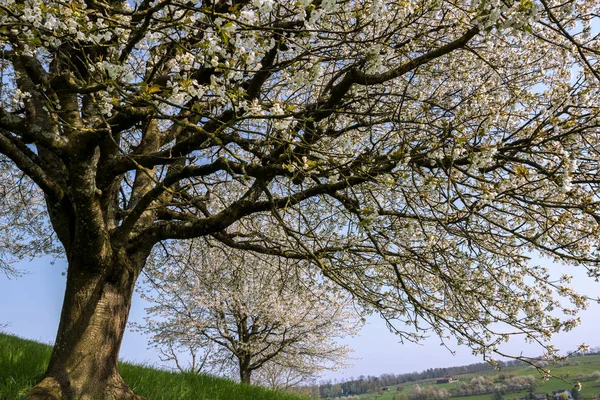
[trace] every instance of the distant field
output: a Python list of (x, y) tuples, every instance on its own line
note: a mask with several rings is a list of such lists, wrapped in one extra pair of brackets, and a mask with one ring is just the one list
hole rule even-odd
[[(540, 373), (533, 368), (524, 366), (518, 367), (513, 366), (501, 369), (500, 371), (491, 370), (478, 373), (472, 373), (453, 376), (459, 381), (437, 385), (433, 379), (422, 381), (399, 385), (403, 387), (402, 393), (410, 393), (418, 383), (421, 387), (435, 385), (440, 388), (448, 390), (458, 386), (461, 382), (468, 382), (473, 378), (479, 376), (486, 376), (497, 375), (500, 373), (512, 373), (519, 376), (532, 375), (540, 380), (540, 385), (535, 389), (534, 393), (547, 393), (551, 394), (553, 390), (570, 389), (577, 383), (577, 375), (582, 374), (590, 374), (596, 371), (600, 371), (600, 355), (590, 355), (592, 356), (577, 357), (569, 360), (578, 361), (580, 365), (572, 366), (548, 366), (552, 374), (556, 377), (544, 382), (541, 378)], [(592, 398), (600, 395), (600, 380), (593, 381), (582, 381), (583, 388), (580, 392), (582, 398)], [(379, 400), (392, 400), (397, 391), (395, 386), (388, 391), (380, 394), (374, 393), (370, 393), (359, 396), (361, 400), (371, 398)], [(453, 400), (492, 400), (492, 394), (450, 397)], [(508, 393), (503, 396), (511, 400), (527, 395), (529, 393), (524, 391), (521, 392)]]

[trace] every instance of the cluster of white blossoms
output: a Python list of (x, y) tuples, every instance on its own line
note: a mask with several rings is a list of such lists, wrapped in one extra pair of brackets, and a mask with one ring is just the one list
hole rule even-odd
[(525, 26), (529, 26), (539, 20), (539, 11), (542, 7), (539, 3), (531, 1), (512, 2), (492, 1), (482, 1), (476, 0), (471, 3), (473, 8), (482, 10), (479, 23), (481, 24), (482, 29), (493, 27), (497, 27), (500, 29), (504, 29), (508, 28), (519, 29)]
[(22, 91), (18, 88), (16, 88), (13, 92), (12, 98), (11, 98), (9, 103), (8, 106), (13, 109), (16, 110), (22, 109), (24, 107), (25, 101), (31, 98), (31, 93)]
[(90, 66), (90, 71), (94, 72), (99, 71), (105, 73), (112, 80), (117, 80), (125, 70), (125, 67), (122, 65), (114, 64), (106, 61), (102, 61)]

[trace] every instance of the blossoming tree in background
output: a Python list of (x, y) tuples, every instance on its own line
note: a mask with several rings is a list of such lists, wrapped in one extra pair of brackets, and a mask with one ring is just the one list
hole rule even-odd
[(298, 263), (272, 256), (262, 256), (220, 246), (214, 247), (202, 240), (195, 243), (171, 243), (169, 248), (164, 247), (147, 268), (149, 290), (143, 296), (154, 305), (148, 309), (150, 316), (142, 330), (150, 335), (152, 344), (161, 348), (163, 355), (181, 367), (187, 354), (181, 354), (178, 349), (192, 350), (192, 361), (203, 360), (204, 368), (195, 368), (196, 372), (235, 371), (242, 383), (261, 383), (272, 387), (289, 386), (313, 379), (324, 370), (343, 366), (349, 351), (348, 347), (337, 343), (336, 339), (355, 334), (359, 325), (359, 319), (348, 293), (342, 291)]
[[(5, 257), (53, 252), (59, 243), (68, 261), (67, 287), (54, 349), (44, 378), (31, 391), (29, 399), (138, 399), (119, 375), (116, 364), (136, 281), (157, 244), (206, 236), (232, 248), (312, 263), (327, 279), (352, 294), (361, 305), (379, 313), (402, 339), (417, 340), (430, 332), (443, 339), (450, 335), (487, 358), (513, 333), (541, 343), (578, 322), (573, 315), (587, 300), (568, 285), (569, 276), (553, 279), (544, 266), (529, 265), (526, 253), (535, 251), (560, 261), (584, 266), (595, 278), (598, 258), (598, 39), (594, 32), (599, 4), (591, 0), (476, 1), (280, 0), (0, 0), (0, 151), (4, 176), (0, 217), (9, 229), (0, 243)], [(10, 224), (15, 205), (22, 213)]]

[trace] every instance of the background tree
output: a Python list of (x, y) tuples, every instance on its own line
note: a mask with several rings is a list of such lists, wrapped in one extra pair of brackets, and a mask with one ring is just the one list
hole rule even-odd
[[(136, 280), (157, 243), (208, 236), (230, 247), (315, 263), (325, 276), (386, 319), (403, 340), (418, 340), (429, 332), (444, 338), (450, 335), (487, 357), (512, 333), (542, 343), (557, 331), (573, 327), (578, 321), (571, 315), (587, 301), (568, 286), (569, 276), (554, 279), (543, 266), (530, 266), (525, 252), (537, 250), (548, 257), (585, 266), (597, 278), (598, 87), (597, 72), (598, 37), (591, 34), (599, 3), (590, 0), (474, 1), (301, 0), (293, 2), (269, 0), (72, 0), (66, 1), (6, 0), (0, 1), (0, 153), (4, 155), (3, 171), (23, 194), (2, 203), (1, 215), (13, 218), (13, 206), (32, 213), (31, 224), (15, 224), (5, 233), (18, 240), (3, 240), (7, 254), (37, 254), (53, 250), (56, 238), (68, 261), (67, 286), (56, 341), (45, 378), (31, 391), (30, 398), (136, 399), (117, 372), (117, 359)], [(49, 232), (40, 213), (45, 208), (54, 233)]]
[(504, 398), (505, 392), (502, 390), (495, 390), (492, 395), (492, 400), (503, 400)]
[(28, 179), (26, 174), (18, 169), (7, 157), (0, 155), (0, 212), (0, 261), (0, 270), (9, 278), (19, 277), (19, 272), (13, 264), (24, 259), (29, 259), (40, 254), (48, 254), (56, 257), (62, 255), (62, 249), (54, 243), (54, 235), (47, 216), (43, 195), (35, 186), (34, 182)]
[[(286, 388), (315, 377), (324, 370), (342, 367), (349, 354), (349, 347), (337, 343), (337, 339), (356, 333), (361, 321), (349, 296), (320, 277), (314, 268), (284, 259), (234, 250), (202, 240), (170, 243), (158, 248), (146, 272), (150, 288), (143, 296), (154, 305), (148, 309), (150, 315), (143, 329), (157, 347), (167, 347), (171, 360), (180, 365), (182, 356), (173, 350), (174, 346), (193, 350), (192, 362), (202, 358), (205, 372), (219, 368), (237, 372), (242, 383), (263, 383), (275, 388)], [(253, 372), (263, 370), (256, 378), (252, 380)]]
[(422, 387), (418, 385), (415, 385), (414, 390), (407, 393), (408, 400), (442, 400), (446, 399), (450, 397), (448, 390), (439, 388), (435, 386), (428, 386)]
[(317, 377), (315, 374), (303, 371), (296, 368), (271, 362), (267, 362), (259, 369), (255, 371), (254, 378), (254, 383), (260, 385), (267, 387), (273, 390), (279, 390), (296, 392), (309, 396), (318, 397), (318, 387), (315, 386), (314, 394), (305, 388), (312, 387)]

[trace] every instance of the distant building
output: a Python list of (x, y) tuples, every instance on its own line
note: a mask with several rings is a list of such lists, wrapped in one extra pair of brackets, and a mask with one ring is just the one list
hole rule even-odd
[(442, 378), (438, 378), (436, 381), (437, 384), (441, 384), (446, 383), (453, 382), (453, 378), (451, 377), (444, 377)]
[[(557, 400), (561, 400), (566, 396), (567, 399), (569, 400), (573, 400), (573, 398), (571, 392), (568, 390), (554, 390), (556, 391), (552, 391), (552, 395), (553, 399)], [(563, 395), (564, 393), (564, 397)]]

